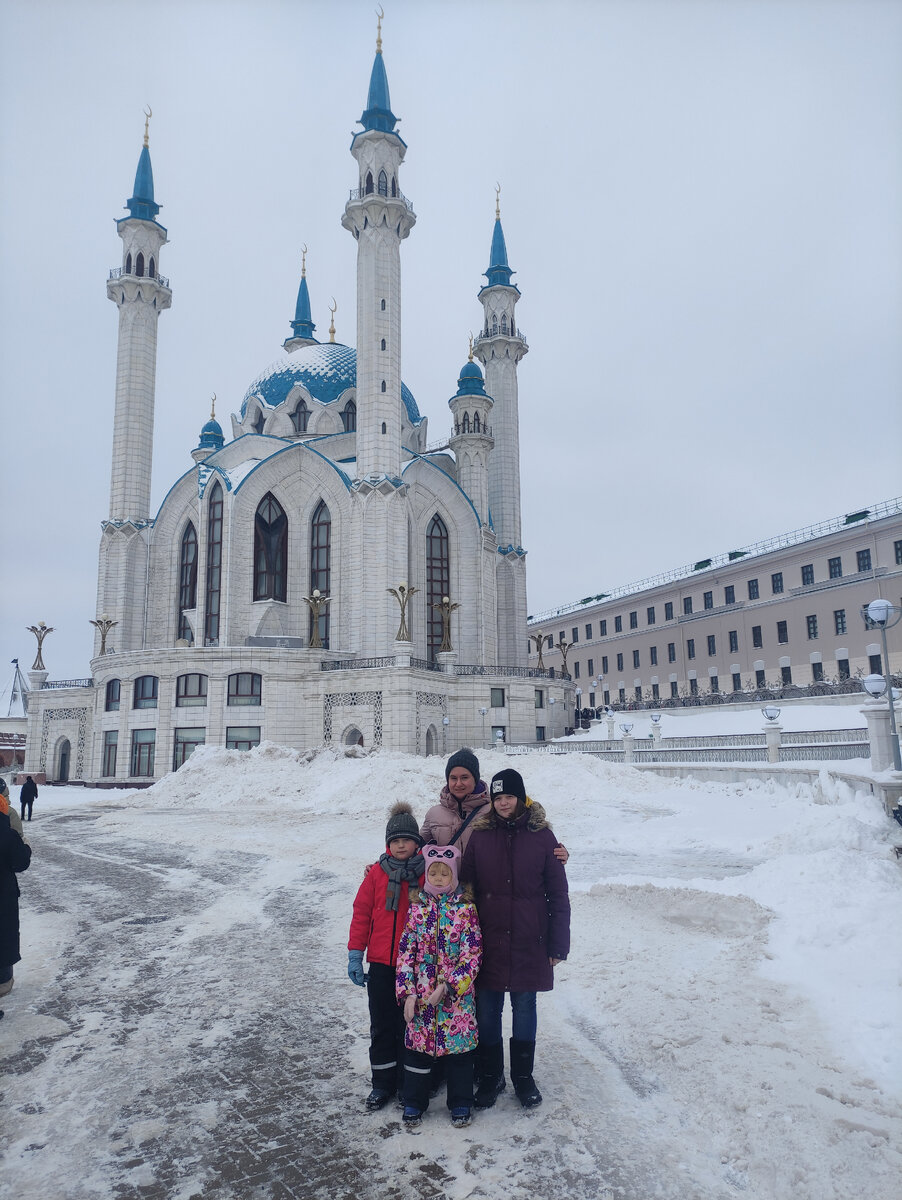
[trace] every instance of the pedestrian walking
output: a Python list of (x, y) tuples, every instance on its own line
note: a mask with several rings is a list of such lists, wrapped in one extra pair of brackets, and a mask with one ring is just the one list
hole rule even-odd
[(24, 822), (26, 818), (26, 806), (27, 808), (27, 819), (30, 823), (32, 819), (32, 809), (34, 801), (38, 795), (38, 788), (32, 777), (28, 775), (25, 782), (22, 786), (20, 792), (20, 802), (21, 818)]
[(0, 793), (0, 997), (7, 995), (13, 987), (14, 978), (13, 967), (20, 960), (19, 899), (18, 873), (28, 869), (32, 850), (10, 823), (7, 788), (7, 794)]

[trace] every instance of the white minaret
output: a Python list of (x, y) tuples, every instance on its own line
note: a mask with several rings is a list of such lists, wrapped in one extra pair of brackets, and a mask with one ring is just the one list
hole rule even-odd
[(399, 477), (401, 462), (401, 307), (400, 242), (407, 237), (416, 220), (412, 207), (400, 192), (398, 175), (407, 147), (394, 129), (398, 119), (391, 113), (388, 83), (383, 60), (380, 21), (376, 55), (371, 75), (367, 106), (360, 119), (364, 131), (354, 135), (351, 151), (359, 166), (359, 186), (351, 191), (341, 224), (353, 234), (358, 244), (357, 275), (357, 478)]
[(474, 344), (474, 354), (485, 366), (485, 388), (494, 401), (493, 419), (494, 447), (489, 463), (489, 506), (499, 548), (521, 548), (519, 434), (517, 365), (529, 349), (525, 339), (517, 330), (515, 310), (520, 294), (518, 288), (511, 283), (512, 270), (508, 266), (507, 253), (500, 217), (500, 203), (496, 198), (496, 213), (486, 285), (478, 292), (484, 311), (483, 332)]
[(452, 431), (449, 444), (455, 455), (458, 473), (458, 482), (473, 504), (483, 525), (488, 525), (489, 515), (488, 486), (488, 463), (494, 442), (490, 420), (493, 404), (491, 397), (486, 394), (481, 370), (473, 360), (473, 350), (471, 345), (469, 359), (462, 369), (459, 377), (457, 394), (448, 401), (453, 417)]
[(474, 345), (474, 354), (485, 366), (485, 389), (494, 401), (492, 416), (494, 444), (488, 463), (488, 504), (498, 546), (497, 605), (498, 663), (511, 666), (525, 665), (528, 659), (524, 634), (527, 616), (525, 554), (521, 544), (521, 514), (517, 364), (528, 351), (527, 342), (517, 328), (515, 311), (520, 292), (512, 282), (500, 216), (500, 203), (496, 198), (496, 212), (486, 284), (478, 293), (484, 309), (483, 331)]
[(159, 275), (160, 249), (167, 241), (166, 230), (155, 219), (160, 207), (154, 200), (153, 180), (146, 120), (143, 147), (139, 160), (133, 195), (127, 202), (130, 216), (117, 221), (117, 229), (123, 244), (122, 268), (111, 271), (106, 292), (119, 308), (119, 326), (109, 519), (113, 521), (145, 522), (150, 516), (150, 505), (157, 342), (157, 323), (160, 313), (172, 305), (168, 281)]

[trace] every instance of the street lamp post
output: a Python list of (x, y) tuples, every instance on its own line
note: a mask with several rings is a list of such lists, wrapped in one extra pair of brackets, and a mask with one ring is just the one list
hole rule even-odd
[(485, 719), (488, 712), (488, 708), (484, 706), (479, 708), (479, 712), (482, 718), (482, 744), (484, 747), (486, 743), (485, 732)]
[(881, 597), (862, 607), (861, 612), (866, 628), (873, 627), (879, 628), (882, 640), (885, 687), (888, 702), (894, 767), (895, 771), (902, 771), (902, 757), (895, 717), (895, 711), (886, 630), (896, 625), (902, 618), (902, 606), (896, 606)]
[(549, 697), (549, 703), (551, 707), (552, 725), (552, 740), (554, 740), (555, 734), (555, 711), (556, 697)]
[(574, 725), (581, 730), (582, 725), (581, 720), (581, 710), (580, 701), (582, 693), (582, 689), (577, 686), (575, 690), (576, 704), (575, 718)]

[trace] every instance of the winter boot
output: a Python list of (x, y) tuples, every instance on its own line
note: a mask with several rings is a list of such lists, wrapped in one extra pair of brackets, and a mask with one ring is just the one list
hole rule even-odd
[(377, 1111), (383, 1108), (392, 1099), (394, 1092), (386, 1088), (378, 1087), (373, 1087), (365, 1102), (365, 1106), (368, 1111)]
[(524, 1108), (532, 1108), (542, 1103), (543, 1098), (533, 1079), (533, 1072), (535, 1048), (535, 1042), (522, 1041), (512, 1038), (509, 1043), (511, 1080), (517, 1097)]
[(479, 1065), (479, 1084), (475, 1094), (474, 1103), (476, 1108), (483, 1109), (492, 1107), (500, 1093), (505, 1090), (506, 1085), (504, 1075), (503, 1042), (486, 1046), (480, 1044), (477, 1049), (477, 1057)]

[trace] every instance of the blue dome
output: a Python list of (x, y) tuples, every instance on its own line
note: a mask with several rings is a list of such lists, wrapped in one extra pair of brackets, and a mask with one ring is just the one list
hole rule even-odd
[(221, 448), (224, 443), (224, 436), (221, 427), (217, 421), (211, 418), (202, 428), (199, 443), (199, 447), (208, 447)]
[[(246, 392), (240, 411), (242, 421), (246, 415), (249, 400), (256, 395), (270, 408), (276, 408), (286, 399), (293, 387), (299, 384), (305, 387), (313, 398), (323, 404), (331, 403), (349, 388), (356, 388), (356, 349), (332, 342), (307, 346), (273, 363), (255, 379)], [(415, 425), (420, 423), (421, 419), (416, 402), (411, 392), (402, 381), (401, 394), (410, 422)]]
[(475, 361), (468, 361), (461, 370), (458, 382), (457, 396), (466, 396), (471, 395), (486, 396), (482, 371)]

